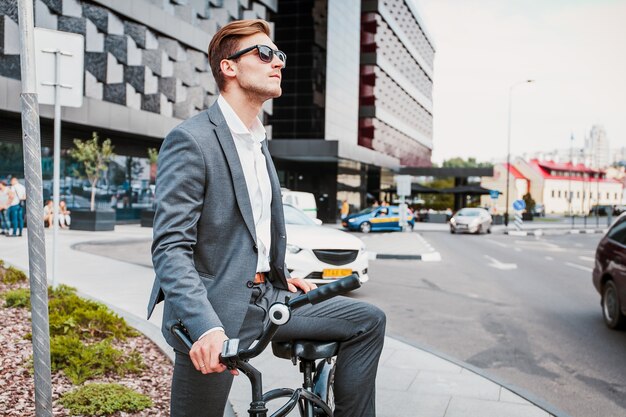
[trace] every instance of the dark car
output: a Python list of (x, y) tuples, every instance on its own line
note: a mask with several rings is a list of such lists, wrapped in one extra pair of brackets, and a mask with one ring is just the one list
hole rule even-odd
[(623, 213), (614, 223), (600, 241), (596, 251), (595, 264), (593, 272), (593, 284), (601, 296), (601, 303), (604, 320), (608, 327), (613, 329), (622, 328), (626, 325), (626, 213)]

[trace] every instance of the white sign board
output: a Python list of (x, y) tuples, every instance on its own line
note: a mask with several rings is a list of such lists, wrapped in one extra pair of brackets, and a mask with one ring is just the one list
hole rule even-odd
[(397, 193), (398, 196), (411, 196), (411, 181), (412, 177), (409, 175), (398, 175), (394, 178), (396, 183)]
[(60, 68), (59, 78), (60, 90), (60, 105), (68, 107), (81, 107), (83, 100), (84, 60), (84, 37), (79, 34), (65, 32), (41, 28), (35, 28), (34, 32), (35, 50), (35, 58), (38, 100), (40, 104), (55, 105), (56, 59), (60, 60), (58, 68)]

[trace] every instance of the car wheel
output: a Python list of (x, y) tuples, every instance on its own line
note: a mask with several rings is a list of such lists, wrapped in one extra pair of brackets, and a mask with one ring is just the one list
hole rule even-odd
[(371, 224), (368, 222), (363, 222), (359, 227), (360, 231), (363, 233), (369, 233), (371, 230)]
[(451, 234), (455, 234), (455, 230), (452, 228), (450, 228), (450, 232)]
[(489, 226), (487, 230), (487, 233), (490, 234), (492, 233), (491, 228), (491, 226)]
[(626, 317), (622, 314), (617, 288), (613, 280), (608, 280), (604, 286), (602, 297), (602, 309), (605, 322), (609, 328), (614, 329), (622, 328), (626, 321)]
[(479, 235), (483, 233), (483, 230), (482, 225), (479, 225), (476, 231), (476, 234)]

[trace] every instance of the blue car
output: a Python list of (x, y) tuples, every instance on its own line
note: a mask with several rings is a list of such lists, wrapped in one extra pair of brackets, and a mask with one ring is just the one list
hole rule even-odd
[[(402, 230), (399, 221), (400, 221), (399, 206), (383, 206), (379, 207), (369, 207), (357, 213), (348, 216), (342, 220), (342, 226), (350, 230), (368, 233), (371, 231), (397, 231)], [(414, 217), (407, 208), (407, 218), (409, 227), (413, 228), (414, 224)]]

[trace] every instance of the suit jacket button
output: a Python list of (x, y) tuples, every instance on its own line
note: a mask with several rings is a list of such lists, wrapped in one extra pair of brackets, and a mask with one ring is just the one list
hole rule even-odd
[(257, 245), (254, 245), (253, 247), (253, 251), (256, 253), (258, 253), (258, 249)]
[(253, 281), (247, 281), (246, 286), (249, 288), (253, 288), (254, 286), (254, 285)]

